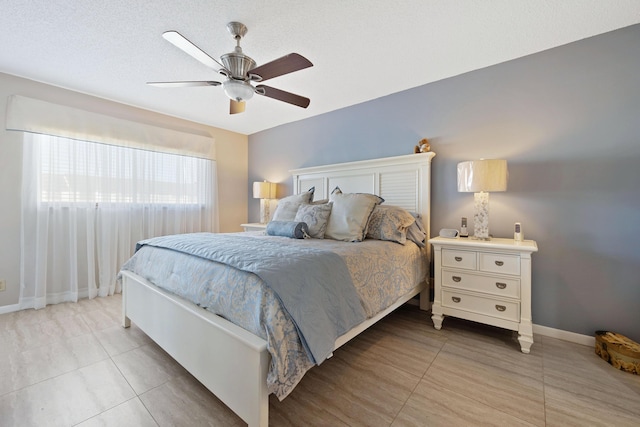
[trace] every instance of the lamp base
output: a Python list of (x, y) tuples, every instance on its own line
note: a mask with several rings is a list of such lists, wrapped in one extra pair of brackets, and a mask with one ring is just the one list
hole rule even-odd
[(489, 231), (489, 192), (478, 192), (474, 194), (474, 238), (480, 240), (490, 240)]
[(270, 218), (270, 199), (260, 199), (260, 223), (262, 224), (266, 224), (269, 222)]
[(481, 237), (483, 238), (479, 237), (473, 236), (469, 239), (473, 240), (486, 241), (490, 241), (491, 239), (491, 237), (485, 237), (487, 238)]

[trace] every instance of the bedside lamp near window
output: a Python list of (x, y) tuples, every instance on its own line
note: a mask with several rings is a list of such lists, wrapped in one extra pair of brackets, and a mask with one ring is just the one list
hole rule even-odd
[(253, 197), (260, 199), (260, 223), (265, 224), (269, 222), (270, 214), (270, 199), (274, 199), (276, 196), (276, 184), (269, 182), (265, 181), (261, 182), (253, 182)]
[(474, 237), (481, 240), (489, 240), (489, 192), (502, 191), (506, 191), (508, 174), (507, 164), (507, 160), (489, 159), (483, 159), (479, 160), (469, 161), (458, 163), (457, 170), (458, 192), (474, 192)]

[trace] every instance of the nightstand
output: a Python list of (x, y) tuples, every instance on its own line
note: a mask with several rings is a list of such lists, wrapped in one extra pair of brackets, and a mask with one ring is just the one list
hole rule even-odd
[(448, 238), (439, 237), (428, 240), (434, 249), (434, 302), (432, 308), (432, 320), (436, 329), (441, 329), (444, 316), (452, 316), (517, 331), (522, 353), (529, 353), (533, 340), (531, 309), (531, 254), (538, 251), (536, 242), (531, 240), (517, 242), (512, 239), (493, 238), (487, 241), (464, 238)]
[(244, 231), (262, 231), (266, 230), (267, 224), (257, 223), (247, 223), (245, 224), (241, 224), (241, 225), (244, 229)]

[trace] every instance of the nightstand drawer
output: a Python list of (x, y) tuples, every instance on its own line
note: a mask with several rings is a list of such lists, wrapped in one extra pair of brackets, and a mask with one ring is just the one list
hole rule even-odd
[(452, 267), (465, 269), (470, 270), (477, 270), (476, 257), (476, 252), (465, 251), (446, 249), (442, 249), (442, 266), (447, 267)]
[(444, 307), (467, 311), (482, 315), (484, 315), (506, 320), (518, 322), (520, 315), (519, 310), (520, 306), (518, 302), (506, 301), (484, 297), (443, 289), (442, 292), (442, 306)]
[(520, 275), (520, 257), (518, 256), (490, 253), (480, 253), (480, 266), (478, 270), (488, 272), (515, 275)]
[(442, 269), (442, 286), (463, 289), (510, 298), (520, 299), (520, 280), (516, 279), (498, 277), (494, 276), (487, 276), (465, 272)]

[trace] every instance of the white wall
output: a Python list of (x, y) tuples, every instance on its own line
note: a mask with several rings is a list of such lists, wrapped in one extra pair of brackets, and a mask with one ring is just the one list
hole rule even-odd
[[(0, 116), (3, 120), (6, 115), (6, 101), (8, 96), (17, 94), (134, 121), (181, 130), (194, 130), (210, 134), (216, 141), (218, 173), (218, 180), (226, 184), (219, 187), (219, 223), (221, 232), (242, 231), (239, 224), (247, 221), (248, 185), (247, 176), (248, 136), (159, 114), (68, 90), (13, 76), (0, 73)], [(6, 131), (4, 124), (0, 129), (0, 279), (6, 280), (7, 288), (5, 292), (0, 292), (0, 313), (3, 307), (17, 304), (19, 295), (20, 271), (20, 252), (22, 148), (22, 133)]]

